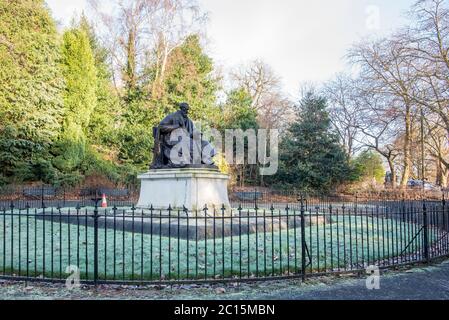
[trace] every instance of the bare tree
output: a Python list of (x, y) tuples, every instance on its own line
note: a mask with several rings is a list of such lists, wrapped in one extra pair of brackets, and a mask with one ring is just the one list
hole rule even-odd
[(252, 100), (252, 105), (258, 112), (258, 119), (261, 126), (267, 128), (273, 128), (284, 129), (290, 118), (292, 113), (292, 103), (282, 92), (280, 79), (274, 72), (270, 66), (260, 60), (255, 60), (245, 66), (241, 66), (231, 73), (231, 78), (237, 83), (239, 87), (243, 87), (251, 96)]
[(413, 67), (417, 78), (416, 90), (410, 92), (410, 100), (421, 107), (426, 115), (423, 120), (426, 124), (426, 149), (436, 160), (436, 183), (442, 185), (447, 185), (447, 158), (445, 158), (445, 150), (449, 142), (449, 54), (449, 2), (445, 0), (418, 0), (409, 14), (412, 18), (412, 25), (401, 33), (408, 59)]
[(165, 78), (168, 60), (171, 54), (175, 49), (183, 44), (187, 37), (193, 33), (197, 34), (201, 34), (203, 29), (203, 25), (207, 18), (207, 15), (201, 11), (196, 0), (161, 0), (160, 9), (155, 11), (153, 15), (151, 9), (148, 14), (151, 25), (151, 31), (153, 36), (154, 48), (150, 55), (151, 63), (155, 64), (156, 70), (152, 84), (151, 92), (153, 97), (157, 99), (162, 92), (162, 84)]
[(345, 74), (340, 74), (335, 77), (336, 78), (324, 84), (323, 92), (329, 103), (329, 113), (331, 121), (342, 142), (344, 145), (348, 156), (352, 156), (360, 149), (361, 145), (357, 145), (356, 140), (360, 134), (361, 122), (364, 120), (360, 117), (362, 106), (361, 100), (357, 88), (357, 81)]
[(435, 179), (436, 184), (443, 187), (447, 187), (448, 182), (449, 166), (449, 143), (447, 134), (445, 129), (441, 125), (442, 119), (437, 116), (427, 115), (424, 119), (425, 123), (426, 133), (425, 137), (426, 149), (429, 154), (435, 159), (436, 176)]
[(280, 80), (274, 73), (270, 66), (260, 60), (254, 60), (246, 66), (241, 66), (233, 72), (232, 71), (231, 77), (249, 92), (252, 98), (252, 106), (256, 108), (260, 107), (261, 101), (265, 96), (279, 89)]
[(355, 46), (350, 52), (349, 56), (354, 63), (358, 64), (361, 68), (360, 76), (362, 81), (370, 85), (371, 91), (377, 95), (387, 97), (392, 102), (391, 107), (396, 108), (396, 111), (401, 113), (402, 117), (402, 125), (404, 129), (403, 138), (403, 166), (401, 184), (402, 189), (406, 187), (411, 173), (411, 149), (412, 127), (412, 118), (415, 111), (416, 113), (416, 105), (410, 97), (414, 95), (417, 80), (415, 70), (408, 57), (406, 47), (400, 37), (393, 37), (390, 39), (385, 39), (374, 42), (365, 42)]
[(414, 23), (410, 28), (403, 32), (401, 36), (407, 41), (407, 52), (408, 58), (413, 66), (419, 80), (418, 90), (413, 93), (410, 97), (411, 100), (423, 107), (438, 115), (442, 119), (442, 123), (449, 136), (449, 27), (449, 2), (446, 0), (420, 0), (413, 7), (411, 13)]
[(127, 1), (117, 1), (111, 13), (106, 13), (98, 0), (89, 0), (88, 3), (90, 8), (94, 14), (94, 20), (97, 25), (97, 30), (102, 30), (101, 38), (104, 45), (112, 56), (115, 85), (117, 90), (124, 84), (128, 89), (134, 89), (139, 79), (138, 72), (142, 68), (141, 64), (144, 50), (142, 43), (145, 16), (143, 8), (149, 3), (145, 0)]
[(401, 114), (394, 108), (390, 107), (390, 100), (383, 96), (379, 96), (371, 91), (371, 88), (368, 86), (364, 88), (359, 88), (358, 99), (362, 106), (358, 111), (358, 117), (363, 120), (358, 121), (356, 125), (360, 131), (360, 135), (357, 135), (355, 139), (361, 144), (376, 151), (386, 159), (391, 175), (391, 179), (392, 187), (396, 189), (397, 179), (396, 161), (401, 154), (401, 150), (397, 147), (397, 140), (403, 132), (400, 125), (398, 125)]
[(200, 10), (195, 0), (117, 0), (113, 12), (108, 12), (102, 8), (100, 1), (96, 0), (89, 0), (90, 8), (101, 25), (98, 29), (103, 30), (101, 38), (113, 57), (115, 75), (117, 87), (124, 83), (126, 88), (133, 89), (145, 78), (145, 67), (149, 64), (156, 65), (156, 71), (151, 83), (150, 93), (157, 97), (160, 85), (163, 81), (166, 71), (168, 59), (173, 50), (180, 46), (191, 33), (200, 33), (202, 24), (207, 17)]

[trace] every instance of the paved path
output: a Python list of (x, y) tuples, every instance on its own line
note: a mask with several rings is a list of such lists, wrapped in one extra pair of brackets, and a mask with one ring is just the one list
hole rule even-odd
[(0, 281), (0, 299), (136, 299), (151, 300), (158, 299), (169, 300), (176, 299), (193, 300), (197, 299), (238, 300), (248, 300), (261, 299), (276, 300), (281, 299), (312, 300), (406, 300), (449, 299), (449, 261), (426, 267), (417, 267), (413, 269), (386, 273), (380, 277), (380, 290), (366, 290), (366, 278), (346, 278), (327, 277), (313, 278), (304, 283), (299, 280), (292, 280), (265, 282), (250, 284), (238, 284), (200, 286), (194, 285), (151, 287), (145, 287), (141, 288), (125, 286), (100, 286), (96, 289), (90, 286), (74, 291), (68, 291), (63, 285), (57, 284), (20, 283), (5, 281)]
[(283, 291), (275, 292), (271, 294), (257, 295), (258, 299), (284, 299), (307, 300), (333, 300), (337, 299), (344, 300), (424, 300), (433, 299), (431, 300), (449, 299), (449, 261), (439, 265), (422, 268), (412, 269), (404, 273), (388, 273), (380, 277), (380, 290), (370, 290), (366, 289), (366, 279), (337, 280), (330, 284), (320, 284), (296, 288), (291, 288), (287, 291)]

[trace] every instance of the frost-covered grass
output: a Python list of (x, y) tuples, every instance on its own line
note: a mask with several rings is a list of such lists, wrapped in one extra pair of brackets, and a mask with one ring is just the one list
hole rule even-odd
[[(300, 272), (301, 266), (301, 229), (287, 230), (229, 237), (222, 239), (221, 235), (206, 241), (182, 240), (154, 235), (99, 229), (98, 236), (98, 265), (100, 279), (130, 280), (189, 279), (275, 275)], [(0, 217), (0, 273), (28, 276), (59, 278), (66, 278), (66, 267), (70, 265), (78, 266), (83, 279), (93, 279), (94, 261), (94, 228), (41, 220), (16, 216)], [(415, 223), (402, 223), (396, 220), (372, 218), (368, 216), (357, 217), (340, 216), (331, 223), (306, 227), (306, 240), (308, 252), (312, 261), (307, 267), (309, 271), (322, 271), (339, 268), (349, 268), (357, 263), (366, 265), (379, 260), (400, 255), (419, 229)], [(407, 253), (417, 252), (421, 245), (421, 237), (417, 237), (407, 249)]]

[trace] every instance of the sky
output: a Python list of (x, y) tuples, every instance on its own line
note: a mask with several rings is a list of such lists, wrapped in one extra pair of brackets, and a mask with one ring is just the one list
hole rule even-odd
[[(407, 22), (406, 12), (416, 0), (207, 0), (199, 0), (202, 9), (208, 13), (209, 19), (207, 26), (207, 52), (224, 72), (255, 59), (260, 59), (267, 63), (281, 79), (285, 93), (296, 98), (303, 83), (317, 83), (328, 80), (345, 69), (345, 55), (352, 44), (366, 38), (386, 35)], [(74, 13), (79, 13), (86, 8), (86, 0), (46, 0), (54, 16), (62, 27), (68, 24)]]

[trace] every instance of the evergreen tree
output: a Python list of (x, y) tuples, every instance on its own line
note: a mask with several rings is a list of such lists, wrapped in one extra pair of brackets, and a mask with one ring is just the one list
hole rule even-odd
[[(249, 93), (243, 88), (239, 88), (229, 91), (226, 102), (222, 108), (221, 116), (216, 126), (223, 131), (226, 129), (240, 129), (244, 131), (252, 129), (257, 133), (258, 126), (257, 119), (257, 110), (252, 105), (252, 99)], [(247, 165), (235, 165), (229, 166), (229, 172), (242, 187), (247, 183), (257, 183), (258, 168), (256, 164)], [(248, 142), (245, 138), (245, 154), (247, 154), (248, 146)]]
[(123, 110), (122, 119), (120, 128), (118, 132), (118, 146), (119, 150), (118, 157), (121, 162), (139, 168), (141, 171), (148, 167), (152, 159), (153, 137), (153, 127), (157, 125), (164, 115), (160, 108), (151, 108), (145, 103), (145, 99), (142, 92), (139, 90), (132, 93), (132, 99), (129, 91), (126, 96), (126, 100), (122, 100)]
[(242, 88), (231, 90), (228, 94), (227, 100), (225, 104), (222, 108), (222, 116), (217, 124), (219, 127), (223, 127), (225, 129), (240, 129), (244, 130), (253, 129), (257, 130), (258, 126), (257, 119), (257, 111), (252, 105), (252, 99), (250, 95), (246, 90)]
[(11, 125), (7, 125), (6, 127), (0, 128), (0, 185), (9, 182), (19, 182), (23, 180), (32, 180), (36, 178), (32, 173), (32, 165), (33, 159), (30, 159), (30, 153), (35, 152), (33, 153), (40, 154), (40, 145), (29, 140), (21, 138), (18, 129)]
[(10, 0), (0, 2), (0, 125), (2, 150), (0, 158), (0, 165), (3, 169), (2, 175), (5, 182), (14, 176), (19, 177), (14, 173), (20, 171), (24, 179), (34, 179), (32, 172), (33, 162), (40, 158), (49, 159), (48, 151), (52, 142), (58, 134), (61, 126), (63, 111), (62, 91), (64, 83), (59, 66), (60, 48), (55, 24), (43, 0)]
[(370, 179), (374, 179), (378, 183), (384, 182), (385, 174), (385, 169), (383, 165), (382, 159), (380, 155), (370, 150), (368, 150), (363, 152), (359, 155), (352, 161), (352, 165), (354, 168), (354, 180), (361, 181)]
[[(161, 88), (159, 88), (157, 97), (152, 97), (151, 103), (162, 111), (162, 115), (175, 110), (178, 102), (185, 101), (189, 103), (191, 107), (190, 114), (191, 118), (196, 121), (203, 121), (210, 124), (217, 115), (219, 110), (216, 101), (216, 93), (218, 89), (218, 82), (216, 78), (213, 74), (213, 62), (211, 58), (204, 53), (200, 43), (200, 39), (198, 35), (190, 35), (182, 45), (174, 50), (169, 58), (167, 69)], [(155, 66), (151, 66), (149, 70), (150, 79), (154, 78)]]
[(186, 39), (184, 43), (173, 51), (169, 58), (165, 75), (161, 85), (157, 91), (157, 96), (150, 96), (146, 93), (153, 83), (158, 66), (150, 64), (145, 71), (147, 83), (139, 84), (133, 90), (127, 89), (123, 103), (126, 107), (123, 113), (123, 121), (120, 128), (118, 140), (120, 144), (119, 158), (121, 162), (130, 163), (143, 169), (151, 162), (151, 150), (154, 142), (152, 136), (153, 127), (157, 126), (164, 116), (177, 110), (177, 103), (185, 101), (191, 105), (190, 116), (194, 121), (200, 121), (210, 125), (220, 114), (216, 101), (216, 92), (218, 88), (217, 79), (213, 77), (213, 61), (204, 53), (197, 35), (192, 35)]
[(350, 169), (344, 149), (339, 143), (337, 136), (331, 130), (331, 123), (326, 108), (327, 106), (324, 98), (317, 96), (312, 93), (307, 93), (301, 102), (298, 117), (298, 121), (292, 124), (287, 133), (280, 146), (280, 165), (279, 172), (276, 179), (282, 186), (289, 187), (293, 187), (303, 190), (307, 190), (328, 191), (336, 189), (339, 185), (347, 179)]
[(110, 57), (107, 49), (101, 46), (93, 28), (84, 14), (81, 17), (78, 28), (87, 34), (94, 58), (97, 73), (96, 80), (96, 97), (97, 99), (95, 108), (92, 113), (88, 129), (88, 138), (90, 143), (98, 150), (108, 154), (115, 152), (117, 141), (115, 131), (116, 124), (120, 121), (121, 109), (120, 102), (112, 83), (112, 72), (110, 69)]
[(62, 70), (66, 84), (64, 95), (64, 100), (65, 116), (61, 135), (53, 151), (57, 156), (54, 160), (55, 166), (64, 173), (72, 173), (78, 170), (80, 165), (85, 158), (86, 150), (86, 139), (87, 129), (90, 123), (91, 116), (96, 107), (97, 100), (96, 93), (97, 84), (95, 62), (88, 36), (84, 30), (78, 28), (66, 31), (63, 36), (62, 55)]

